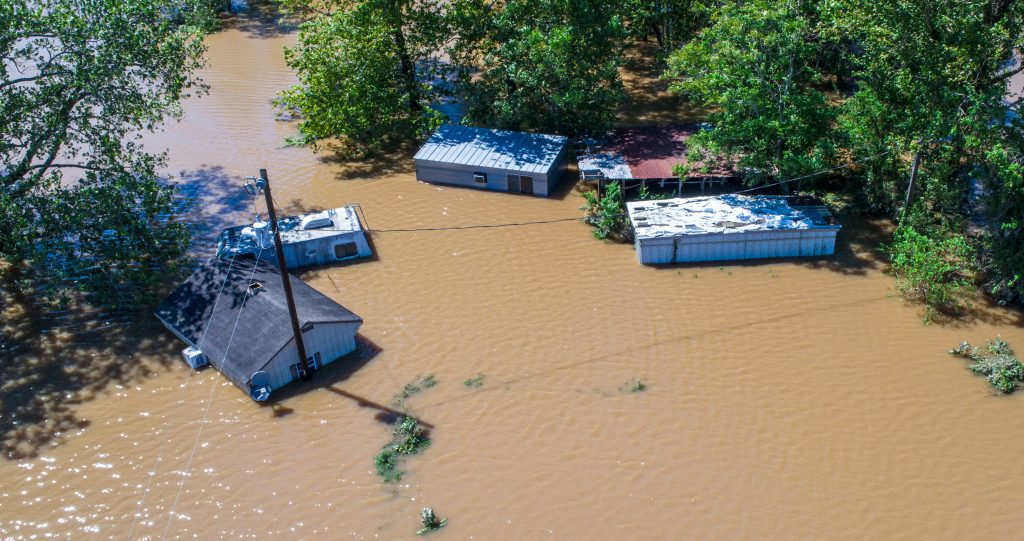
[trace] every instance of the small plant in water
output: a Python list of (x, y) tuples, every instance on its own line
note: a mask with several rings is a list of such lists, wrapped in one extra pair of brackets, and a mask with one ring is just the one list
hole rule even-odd
[(462, 383), (467, 387), (474, 388), (478, 388), (482, 386), (484, 382), (485, 376), (484, 374), (478, 374), (477, 376), (467, 379)]
[(1016, 357), (1011, 347), (999, 337), (988, 341), (984, 348), (972, 346), (966, 340), (957, 347), (949, 352), (953, 355), (967, 359), (973, 362), (967, 367), (974, 373), (985, 376), (988, 381), (998, 392), (1006, 394), (1013, 392), (1024, 382), (1024, 366)]
[(406, 400), (413, 395), (419, 393), (424, 389), (428, 389), (436, 386), (438, 382), (435, 376), (432, 374), (421, 379), (418, 384), (414, 383), (409, 383), (404, 386), (401, 392), (395, 395), (391, 405), (397, 408), (404, 408)]
[(439, 519), (431, 507), (424, 507), (421, 512), (421, 521), (423, 525), (423, 528), (417, 531), (417, 535), (423, 535), (439, 529), (443, 527), (447, 524), (447, 518), (443, 518)]
[(634, 379), (626, 383), (621, 389), (627, 392), (634, 393), (644, 392), (648, 389), (648, 385), (638, 378), (634, 378)]

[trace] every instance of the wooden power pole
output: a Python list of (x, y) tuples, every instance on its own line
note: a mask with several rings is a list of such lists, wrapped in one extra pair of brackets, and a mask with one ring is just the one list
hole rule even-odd
[(909, 214), (912, 197), (912, 193), (915, 187), (915, 184), (921, 162), (921, 151), (917, 150), (914, 156), (907, 191), (906, 190), (905, 203), (901, 219), (901, 222), (905, 222)]
[(275, 248), (283, 286), (286, 298), (292, 328), (299, 357), (303, 367), (303, 381), (310, 381), (312, 377), (312, 367), (305, 350), (301, 327), (298, 317), (284, 254), (269, 181), (266, 169), (259, 169), (259, 176), (262, 183), (261, 187), (264, 193), (274, 237)]

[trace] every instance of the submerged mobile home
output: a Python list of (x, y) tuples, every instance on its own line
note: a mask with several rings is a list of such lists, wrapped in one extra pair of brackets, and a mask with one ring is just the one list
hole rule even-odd
[(568, 166), (567, 137), (560, 136), (488, 129), (447, 124), (441, 126), (418, 151), (414, 158), (417, 180), (434, 183), (450, 184), (492, 190), (546, 196), (553, 192)]
[(681, 198), (655, 201), (639, 201), (626, 203), (634, 233), (637, 256), (641, 264), (656, 264), (829, 255), (834, 254), (836, 235), (840, 227), (826, 207), (812, 198), (760, 196), (725, 195), (716, 197)]
[[(344, 207), (282, 218), (278, 222), (286, 265), (290, 269), (335, 262), (370, 256), (372, 252), (356, 205), (349, 205)], [(221, 233), (217, 243), (217, 257), (222, 258), (250, 255), (277, 265), (272, 233), (268, 222), (257, 222), (250, 226), (239, 226), (226, 229)]]
[[(186, 361), (194, 368), (210, 364), (256, 400), (265, 400), (271, 392), (305, 375), (305, 366), (299, 358), (279, 269), (266, 263), (246, 258), (231, 260), (213, 259), (202, 265), (157, 307), (155, 315), (167, 328), (188, 346), (183, 352)], [(356, 334), (362, 323), (361, 318), (292, 275), (290, 281), (309, 365), (315, 369), (332, 362), (356, 349)]]

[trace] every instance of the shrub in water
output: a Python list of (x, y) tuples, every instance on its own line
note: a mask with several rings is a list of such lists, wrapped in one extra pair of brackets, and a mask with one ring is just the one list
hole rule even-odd
[(429, 507), (424, 507), (421, 512), (421, 521), (424, 527), (416, 532), (419, 535), (423, 535), (441, 528), (447, 524), (447, 518), (438, 519), (433, 509)]
[(962, 342), (958, 347), (950, 351), (951, 354), (973, 361), (968, 367), (975, 374), (983, 375), (996, 390), (1003, 394), (1013, 392), (1024, 380), (1024, 366), (1016, 357), (1011, 347), (998, 336), (994, 339), (989, 340), (984, 348), (972, 346), (966, 341)]

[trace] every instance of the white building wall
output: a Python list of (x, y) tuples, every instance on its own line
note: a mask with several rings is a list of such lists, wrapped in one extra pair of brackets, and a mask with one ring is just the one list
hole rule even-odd
[[(307, 355), (312, 356), (318, 351), (321, 355), (321, 361), (324, 366), (357, 349), (355, 338), (361, 323), (327, 323), (317, 324), (311, 329), (303, 333), (304, 343)], [(266, 366), (263, 370), (269, 373), (272, 388), (277, 389), (293, 381), (289, 366), (299, 362), (297, 349), (293, 339), (285, 347), (280, 350)]]
[(834, 253), (837, 229), (822, 228), (728, 233), (720, 233), (637, 239), (635, 243), (638, 258), (641, 263), (650, 265), (676, 263), (813, 256), (830, 255)]

